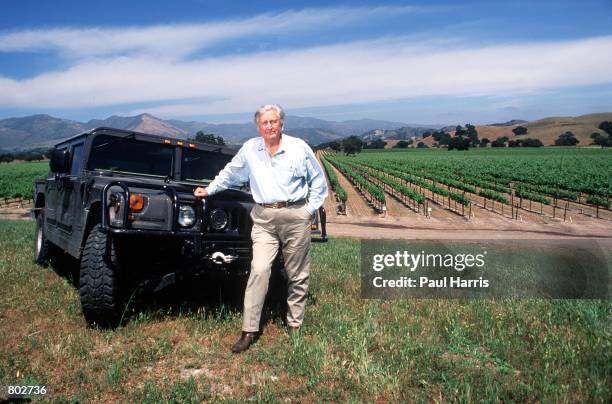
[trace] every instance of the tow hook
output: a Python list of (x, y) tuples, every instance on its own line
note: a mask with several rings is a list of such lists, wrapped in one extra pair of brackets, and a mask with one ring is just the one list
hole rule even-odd
[(213, 253), (210, 257), (211, 261), (216, 264), (219, 265), (232, 263), (234, 261), (239, 258), (238, 256), (234, 255), (227, 255), (219, 251)]

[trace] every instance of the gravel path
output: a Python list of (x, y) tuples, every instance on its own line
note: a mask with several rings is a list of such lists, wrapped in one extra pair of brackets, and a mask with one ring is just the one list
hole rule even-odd
[[(359, 202), (352, 205), (367, 211), (368, 215), (357, 216), (353, 214), (345, 216), (336, 214), (334, 210), (328, 210), (327, 225), (328, 234), (332, 237), (351, 237), (365, 239), (455, 239), (474, 240), (584, 238), (612, 240), (612, 221), (593, 219), (580, 215), (580, 220), (569, 222), (550, 218), (547, 223), (537, 223), (511, 219), (492, 213), (487, 217), (477, 217), (469, 220), (455, 215), (440, 217), (435, 214), (429, 219), (406, 208), (407, 215), (399, 217), (389, 215), (383, 218), (376, 214), (360, 197)], [(31, 210), (27, 208), (1, 208), (0, 213), (0, 220), (31, 220)], [(333, 206), (333, 202), (325, 201)]]

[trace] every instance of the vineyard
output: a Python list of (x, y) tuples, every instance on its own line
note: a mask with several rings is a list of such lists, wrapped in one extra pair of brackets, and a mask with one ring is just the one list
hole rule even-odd
[[(442, 209), (467, 219), (475, 216), (475, 209), (481, 209), (513, 219), (529, 214), (567, 220), (570, 214), (612, 220), (610, 199), (612, 195), (612, 151), (606, 149), (564, 148), (545, 148), (533, 150), (497, 149), (471, 150), (467, 152), (449, 152), (445, 150), (423, 150), (419, 149), (368, 151), (352, 157), (323, 151), (321, 160), (338, 203), (338, 213), (343, 214), (348, 192), (341, 186), (336, 173), (343, 175), (363, 199), (377, 212), (385, 212), (388, 198), (398, 201), (407, 211), (428, 216), (433, 209)], [(0, 165), (0, 205), (7, 205), (13, 202), (31, 199), (35, 180), (44, 178), (48, 171), (48, 162)]]
[(474, 207), (514, 219), (529, 214), (565, 220), (576, 214), (611, 220), (610, 201), (612, 194), (612, 152), (604, 149), (549, 148), (534, 150), (496, 149), (474, 150), (467, 152), (449, 152), (445, 150), (388, 150), (363, 152), (357, 156), (347, 156), (335, 153), (322, 152), (321, 159), (330, 179), (331, 186), (336, 194), (340, 192), (346, 202), (346, 190), (335, 191), (339, 185), (334, 171), (341, 173), (373, 208), (380, 213), (385, 212), (387, 198), (392, 197), (411, 211), (428, 216), (432, 207), (441, 208), (468, 219), (474, 216)]
[(30, 163), (4, 164), (0, 165), (0, 204), (4, 205), (8, 204), (13, 200), (31, 199), (34, 191), (34, 182), (39, 179), (44, 179), (48, 173), (49, 167), (49, 162), (35, 162)]

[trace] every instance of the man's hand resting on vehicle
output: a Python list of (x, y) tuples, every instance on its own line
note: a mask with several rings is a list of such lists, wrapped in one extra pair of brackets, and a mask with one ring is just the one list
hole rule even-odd
[(205, 198), (209, 196), (208, 192), (205, 188), (201, 187), (197, 187), (194, 191), (194, 196), (198, 198)]

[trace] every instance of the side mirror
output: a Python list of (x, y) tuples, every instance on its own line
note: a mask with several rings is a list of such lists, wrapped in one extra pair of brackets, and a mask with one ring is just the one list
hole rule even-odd
[(54, 148), (51, 155), (50, 164), (50, 170), (55, 173), (61, 174), (69, 172), (70, 156), (68, 149), (58, 149)]

